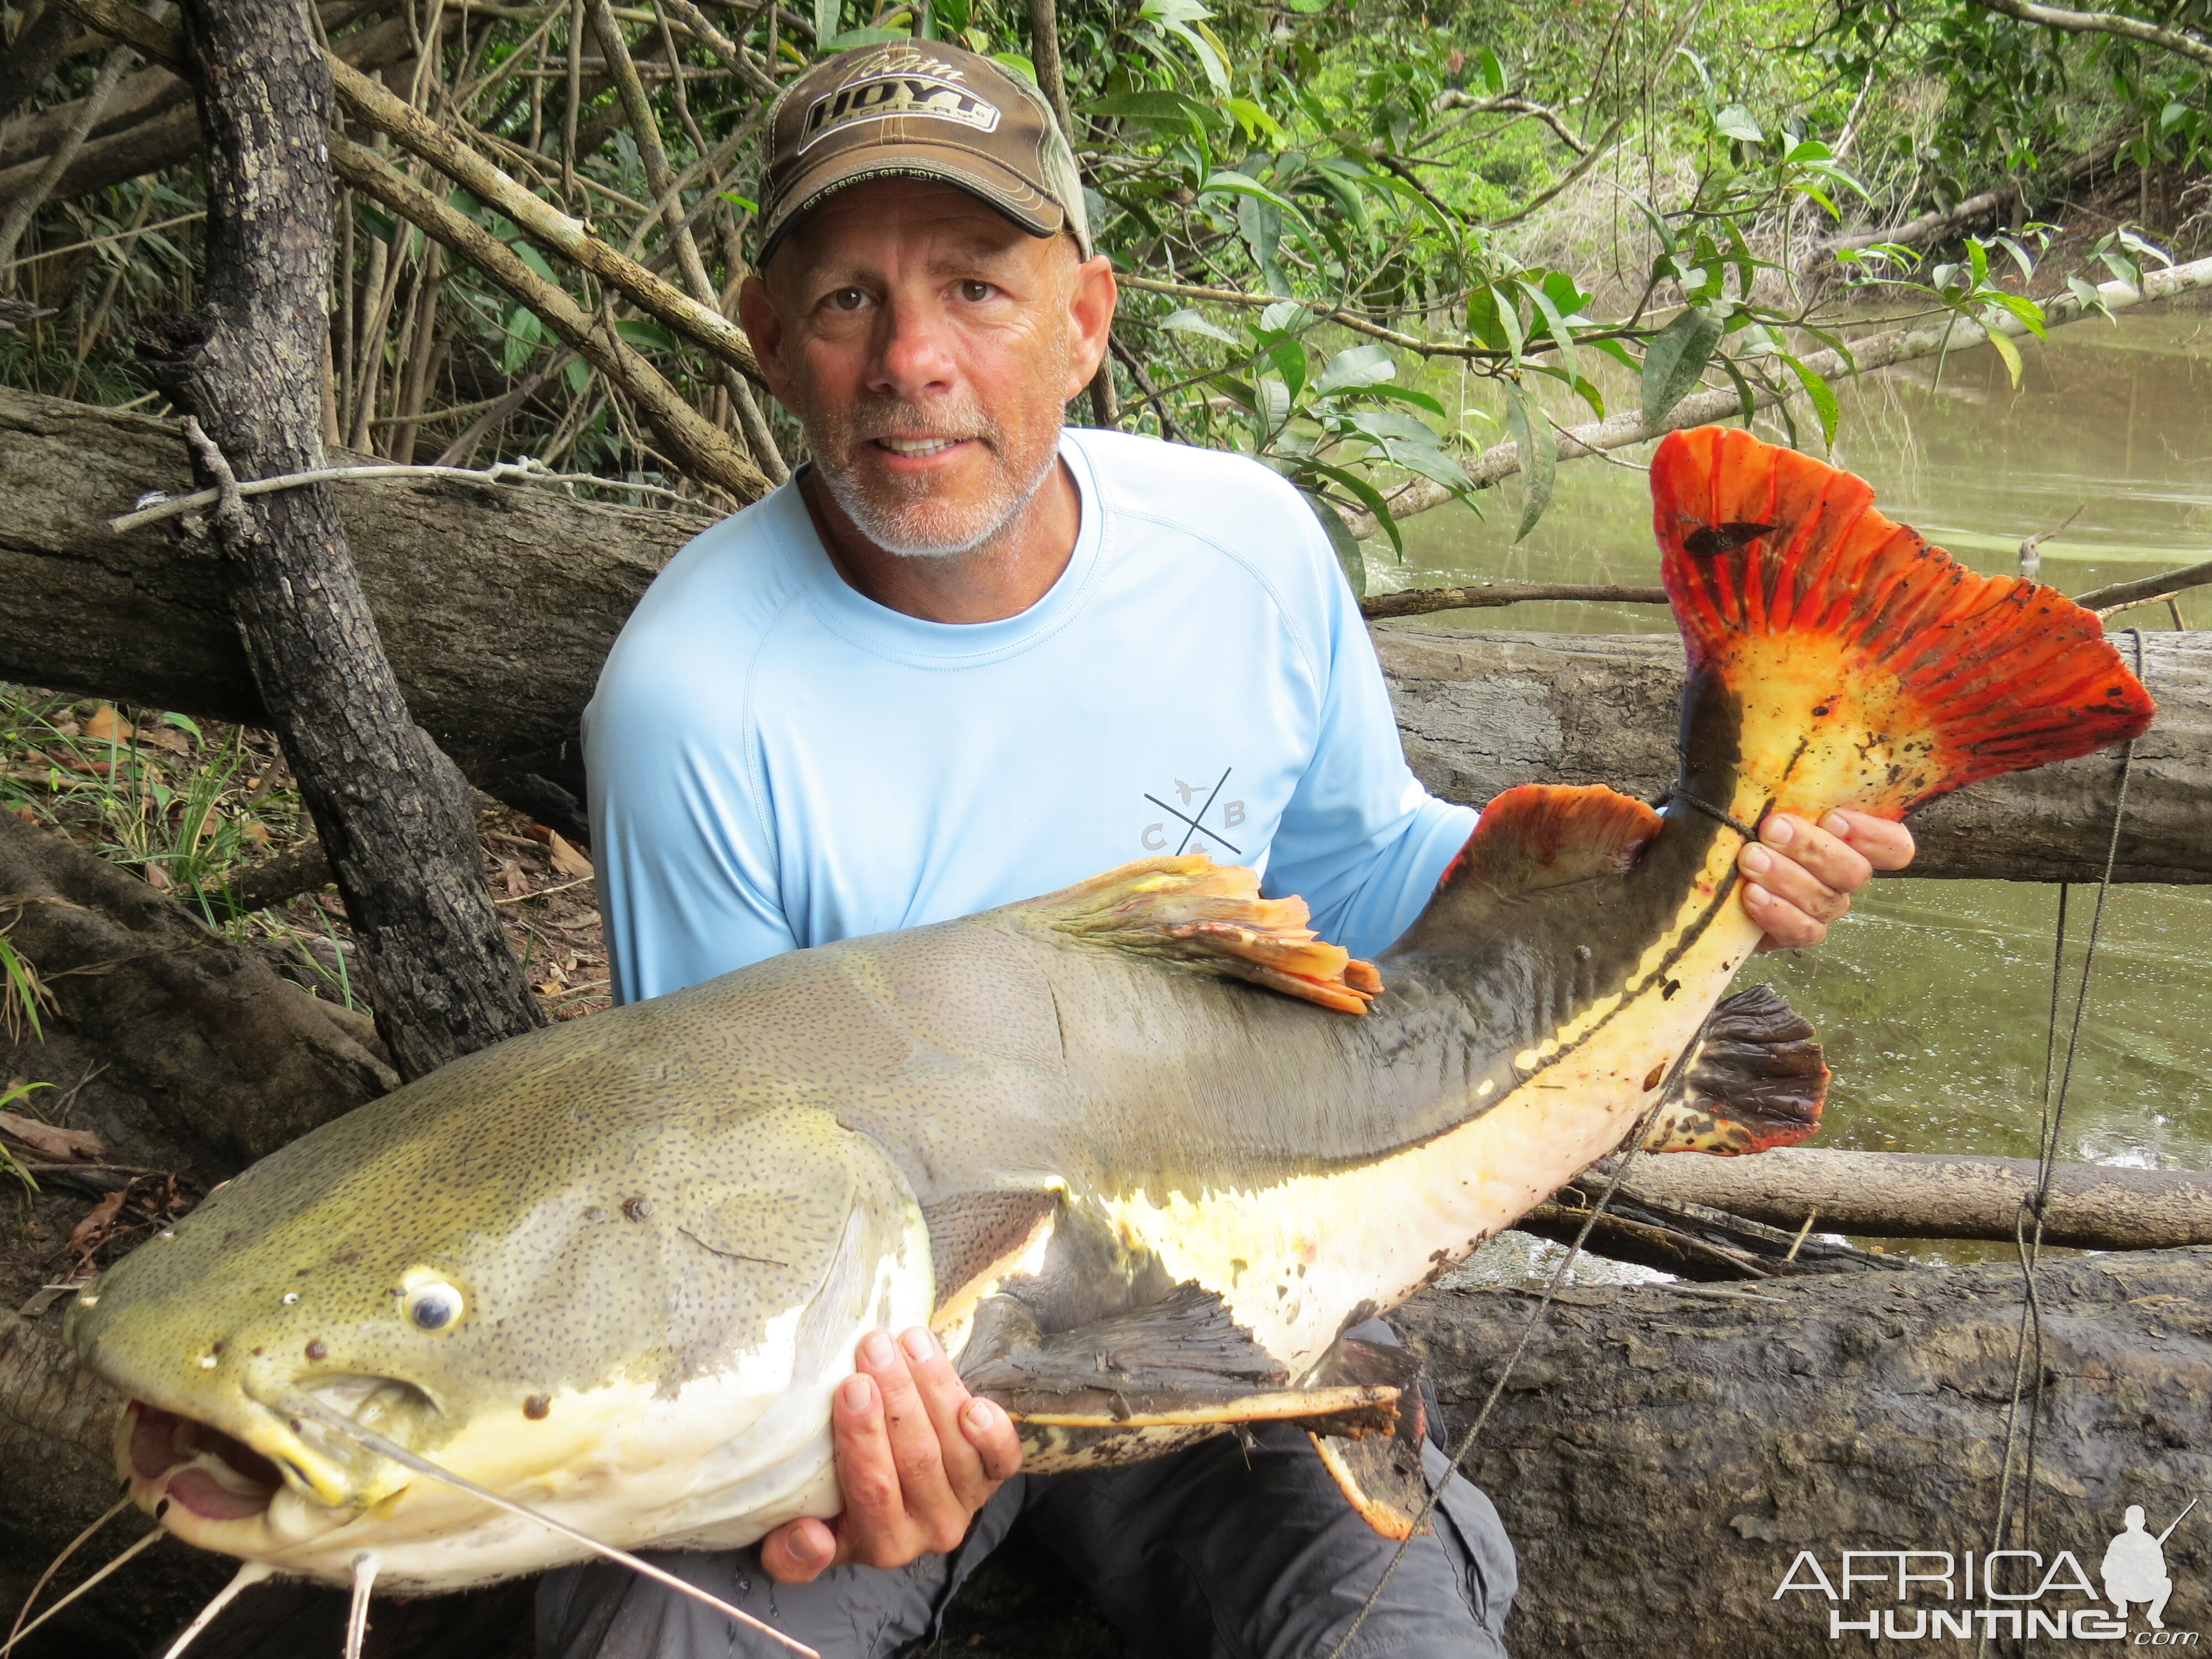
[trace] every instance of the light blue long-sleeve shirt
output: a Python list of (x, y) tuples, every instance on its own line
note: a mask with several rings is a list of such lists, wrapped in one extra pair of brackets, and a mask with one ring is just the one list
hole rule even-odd
[(1068, 567), (1044, 597), (1016, 617), (967, 626), (926, 622), (873, 604), (838, 576), (790, 484), (695, 538), (652, 584), (614, 646), (584, 721), (600, 897), (617, 995), (625, 1002), (667, 993), (790, 949), (952, 918), (1060, 888), (1136, 858), (1192, 850), (1261, 870), (1267, 895), (1303, 894), (1322, 935), (1371, 957), (1410, 925), (1474, 824), (1474, 811), (1431, 799), (1408, 770), (1372, 644), (1321, 528), (1290, 484), (1252, 460), (1115, 434), (1071, 429), (1060, 447), (1080, 494), (1080, 530)]

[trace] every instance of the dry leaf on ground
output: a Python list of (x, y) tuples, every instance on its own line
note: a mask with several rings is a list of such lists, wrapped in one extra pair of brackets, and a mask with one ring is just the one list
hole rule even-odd
[(118, 1190), (100, 1200), (83, 1218), (71, 1232), (67, 1246), (70, 1252), (81, 1259), (88, 1257), (99, 1249), (112, 1230), (125, 1200), (125, 1192)]
[(554, 872), (565, 878), (580, 879), (592, 877), (594, 871), (592, 861), (556, 832), (549, 832), (550, 862)]
[(111, 702), (102, 702), (93, 714), (83, 722), (82, 735), (99, 741), (128, 743), (136, 733), (136, 728), (122, 718)]
[(88, 1132), (61, 1128), (14, 1113), (0, 1109), (0, 1132), (55, 1159), (67, 1161), (98, 1161), (105, 1152), (104, 1145), (97, 1135)]

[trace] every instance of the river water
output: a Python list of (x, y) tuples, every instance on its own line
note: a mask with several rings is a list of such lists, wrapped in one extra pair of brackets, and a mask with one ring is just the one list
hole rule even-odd
[[(2027, 371), (2016, 392), (1987, 348), (1952, 356), (1937, 382), (1928, 362), (1900, 367), (1844, 390), (1835, 460), (1872, 482), (1882, 508), (1981, 571), (2016, 573), (2020, 542), (2081, 510), (2063, 537), (2044, 543), (2041, 579), (2070, 593), (2212, 557), (2212, 315), (2177, 312), (2075, 323), (2027, 350)], [(1818, 1146), (2033, 1156), (2043, 1085), (2058, 889), (2041, 884), (1899, 879), (1879, 883), (1817, 952), (1765, 957), (1753, 966), (1818, 1026), (1835, 1079)], [(2212, 1169), (2212, 889), (2123, 884), (2110, 890), (2062, 1127), (2062, 1158), (2139, 1166)], [(1486, 507), (1486, 521), (1455, 504), (1407, 521), (1405, 562), (1370, 544), (1370, 591), (1484, 580), (1657, 583), (1646, 477), (1640, 469), (1584, 459), (1561, 466), (1554, 507), (1523, 544), (1510, 545), (1520, 505), (1516, 484)], [(1556, 604), (1425, 617), (1418, 625), (1639, 633), (1672, 629), (1662, 607)], [(2067, 1015), (2096, 890), (2077, 885), (2069, 899)], [(2212, 628), (2212, 597), (2201, 589), (2180, 600), (2186, 625)], [(2163, 603), (2112, 619), (2115, 627), (2172, 628)]]

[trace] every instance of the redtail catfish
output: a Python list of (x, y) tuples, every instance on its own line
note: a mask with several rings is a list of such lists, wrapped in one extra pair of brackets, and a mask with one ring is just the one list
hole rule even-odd
[[(69, 1334), (85, 1363), (131, 1397), (118, 1451), (136, 1500), (190, 1542), (338, 1583), (370, 1552), (393, 1589), (465, 1586), (578, 1558), (580, 1545), (422, 1474), (423, 1459), (617, 1546), (729, 1547), (835, 1504), (828, 1403), (865, 1331), (932, 1322), (968, 1378), (1021, 1420), (1033, 1469), (1076, 1468), (1150, 1455), (1242, 1420), (1304, 1422), (1379, 1528), (1402, 1528), (1407, 1491), (1394, 1474), (1419, 1416), (1399, 1359), (1343, 1340), (1646, 1124), (1654, 1146), (1749, 1153), (1813, 1133), (1827, 1077), (1808, 1027), (1763, 988), (1728, 994), (1759, 933), (1737, 901), (1735, 854), (1765, 814), (1852, 806), (1891, 817), (1973, 780), (2087, 752), (2144, 731), (2153, 707), (2090, 616), (2048, 587), (1974, 574), (1876, 513), (1863, 482), (1741, 433), (1707, 428), (1668, 437), (1650, 475), (1666, 581), (1688, 650), (1679, 783), (1658, 808), (1600, 787), (1518, 787), (1492, 802), (1415, 927), (1372, 968), (1312, 937), (1297, 899), (1261, 900), (1249, 872), (1161, 858), (969, 919), (806, 951), (468, 1057), (317, 1131), (248, 1170), (76, 1297)], [(337, 1426), (351, 1424), (414, 1455), (398, 1462)]]

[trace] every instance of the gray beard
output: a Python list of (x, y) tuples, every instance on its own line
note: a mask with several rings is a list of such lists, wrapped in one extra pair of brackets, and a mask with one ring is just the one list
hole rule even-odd
[(1034, 476), (1002, 490), (976, 519), (954, 525), (943, 505), (927, 495), (896, 504), (886, 504), (872, 498), (852, 471), (827, 464), (817, 455), (817, 465), (826, 489), (857, 528), (876, 546), (898, 557), (920, 559), (951, 557), (970, 554), (991, 543), (1030, 504), (1042, 487), (1057, 460), (1057, 444), (1046, 449)]

